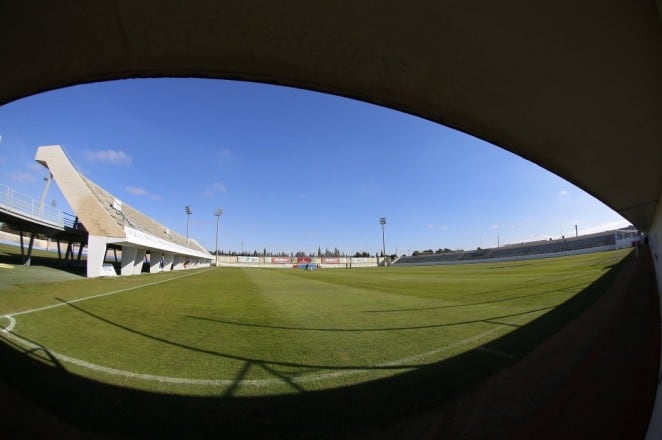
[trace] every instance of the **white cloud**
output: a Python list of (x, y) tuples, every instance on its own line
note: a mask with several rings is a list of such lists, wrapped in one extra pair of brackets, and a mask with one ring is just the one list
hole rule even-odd
[(492, 229), (499, 229), (499, 225), (498, 224), (494, 224), (489, 227)]
[(211, 186), (205, 189), (201, 194), (202, 197), (206, 198), (210, 198), (219, 193), (224, 193), (226, 192), (226, 188), (223, 184), (218, 182), (214, 182)]
[(224, 193), (226, 192), (226, 189), (224, 185), (220, 183), (214, 183), (212, 186), (213, 190)]
[(140, 197), (148, 197), (154, 200), (162, 200), (161, 196), (150, 193), (149, 191), (141, 187), (138, 187), (128, 186), (124, 189), (132, 195)]
[(22, 183), (30, 183), (35, 181), (37, 179), (30, 173), (29, 173), (21, 171), (17, 171), (11, 174), (11, 179), (17, 182)]
[(568, 195), (568, 191), (566, 190), (561, 190), (559, 194), (562, 196), (564, 196)]
[(108, 150), (86, 151), (85, 154), (85, 158), (92, 162), (105, 163), (115, 165), (129, 165), (132, 163), (132, 159), (130, 155), (126, 154), (123, 150), (118, 150), (106, 149)]
[(429, 229), (433, 229), (434, 225), (432, 224), (427, 224), (427, 228)]
[(230, 156), (231, 154), (231, 150), (227, 149), (224, 149), (219, 152), (219, 156), (224, 157)]
[(144, 196), (148, 195), (148, 191), (143, 188), (137, 187), (127, 186), (126, 189), (130, 194), (137, 196)]

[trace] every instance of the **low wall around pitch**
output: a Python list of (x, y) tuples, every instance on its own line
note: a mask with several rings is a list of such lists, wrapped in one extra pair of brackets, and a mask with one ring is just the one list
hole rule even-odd
[(321, 269), (359, 268), (362, 267), (377, 267), (377, 257), (286, 257), (242, 256), (230, 256), (218, 255), (218, 266), (239, 267), (278, 268), (293, 268), (303, 262), (309, 262), (316, 265)]
[(614, 245), (607, 245), (589, 248), (568, 251), (521, 256), (517, 256), (497, 258), (490, 258), (466, 260), (454, 261), (440, 261), (432, 262), (410, 263), (398, 263), (397, 266), (401, 267), (408, 266), (451, 265), (474, 264), (486, 263), (530, 260), (568, 256), (585, 254), (597, 252), (610, 251), (618, 248)]

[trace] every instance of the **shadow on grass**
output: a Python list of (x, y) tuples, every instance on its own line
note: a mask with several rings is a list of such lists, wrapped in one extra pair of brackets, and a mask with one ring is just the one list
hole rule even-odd
[[(548, 286), (578, 279), (584, 279), (592, 275), (582, 274), (581, 275), (568, 277), (551, 281), (537, 282), (537, 280), (526, 280), (519, 285), (511, 286), (507, 288), (491, 289), (484, 290), (463, 294), (464, 298), (472, 296), (491, 295), (498, 293), (513, 292), (533, 287)], [(417, 308), (364, 310), (363, 313), (369, 313), (414, 312), (424, 310), (431, 310), (485, 304), (490, 302), (477, 302), (469, 304), (453, 305), (446, 305)], [(322, 281), (350, 287), (358, 287), (350, 281), (346, 281), (341, 278), (337, 278), (332, 280), (328, 279)], [(493, 302), (500, 302), (507, 301), (525, 297), (524, 295), (519, 297), (511, 297)], [(372, 290), (380, 291), (386, 293), (391, 293), (391, 290), (385, 289), (375, 289), (371, 286)], [(534, 296), (557, 291), (557, 289), (552, 289), (547, 292), (538, 293), (530, 296)], [(601, 268), (601, 270), (609, 270), (614, 265), (610, 265)], [(283, 272), (291, 276), (296, 276), (287, 272)], [(522, 267), (521, 263), (520, 265), (512, 267)]]
[[(31, 258), (31, 266), (42, 266), (57, 269), (77, 275), (86, 276), (86, 260), (83, 259), (80, 263), (70, 261), (66, 261), (58, 258), (57, 253), (52, 253), (47, 251), (34, 249)], [(0, 244), (0, 263), (10, 264), (18, 266), (23, 265), (23, 259), (20, 248), (21, 247), (3, 244)], [(64, 254), (64, 250), (61, 252)]]
[[(115, 322), (96, 314), (86, 310), (75, 304), (56, 298), (56, 300), (66, 304), (70, 307), (89, 316), (105, 323), (149, 339), (165, 344), (188, 350), (224, 358), (246, 362), (266, 368), (265, 365), (275, 365), (283, 367), (308, 368), (313, 370), (326, 369), (334, 370), (381, 369), (405, 369), (417, 367), (417, 365), (409, 365), (387, 366), (382, 367), (376, 366), (347, 365), (343, 366), (336, 366), (294, 363), (273, 361), (264, 359), (250, 358), (192, 346), (180, 343), (146, 333)], [(319, 330), (317, 329), (293, 328), (284, 327), (267, 326), (273, 328), (308, 330)], [(530, 313), (538, 310), (534, 310), (507, 316), (517, 316)], [(466, 323), (481, 322), (485, 320), (478, 321), (469, 321)], [(266, 327), (256, 325), (244, 324), (257, 327)], [(421, 327), (411, 327), (415, 329)], [(548, 308), (539, 310), (547, 310)]]
[[(337, 389), (260, 397), (199, 397), (158, 394), (99, 383), (37, 361), (6, 343), (0, 344), (0, 368), (5, 379), (14, 388), (45, 409), (85, 429), (114, 436), (163, 437), (229, 436), (256, 437), (332, 437), (352, 432), (367, 426), (386, 426), (448, 402), (493, 373), (515, 362), (590, 306), (602, 295), (631, 257), (627, 257), (577, 295), (539, 318), (484, 346), (442, 361), (388, 378)], [(236, 380), (243, 378), (254, 365), (247, 361)], [(504, 352), (513, 355), (512, 359), (494, 356), (493, 352)]]
[[(389, 313), (414, 312), (428, 310), (436, 310), (441, 309), (466, 307), (513, 301), (520, 299), (539, 296), (552, 293), (556, 293), (560, 290), (566, 290), (582, 286), (584, 283), (565, 287), (561, 289), (555, 288), (541, 292), (516, 296), (512, 296), (495, 300), (484, 301), (480, 302), (447, 305), (428, 307), (415, 308), (397, 309), (368, 310), (362, 311), (365, 313)], [(514, 288), (509, 290), (503, 289), (490, 292), (491, 293), (505, 292), (515, 290), (520, 290), (525, 288), (529, 288), (536, 285), (524, 286)], [(537, 286), (550, 284), (554, 283), (547, 283), (545, 284), (536, 284)], [(485, 292), (480, 292), (484, 294)]]
[(281, 330), (298, 331), (331, 332), (376, 332), (393, 331), (414, 330), (449, 327), (453, 326), (470, 324), (493, 321), (499, 319), (517, 317), (537, 312), (549, 310), (553, 307), (542, 307), (544, 308), (532, 309), (517, 313), (487, 317), (479, 319), (453, 322), (449, 323), (396, 327), (355, 328), (319, 327), (304, 327), (282, 326), (231, 321), (202, 317), (186, 315), (188, 318), (213, 322), (224, 325), (242, 326), (246, 327), (265, 328)]

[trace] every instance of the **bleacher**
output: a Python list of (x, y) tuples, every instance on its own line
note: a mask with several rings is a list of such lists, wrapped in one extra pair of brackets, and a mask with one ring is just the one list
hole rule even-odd
[(497, 248), (478, 249), (470, 251), (464, 251), (439, 254), (425, 254), (413, 256), (405, 256), (398, 259), (394, 264), (399, 265), (418, 265), (449, 264), (465, 262), (515, 259), (542, 256), (561, 255), (590, 249), (603, 250), (607, 248), (616, 249), (616, 236), (619, 231), (609, 231), (577, 237), (572, 237), (546, 241), (540, 241), (510, 245)]
[(464, 254), (463, 252), (450, 252), (452, 253), (434, 254), (426, 254), (414, 256), (404, 256), (399, 258), (395, 264), (438, 264), (446, 262), (452, 262), (461, 260)]
[[(115, 275), (117, 270), (122, 275), (136, 275), (142, 272), (143, 266), (148, 262), (150, 272), (177, 270), (209, 266), (213, 259), (212, 255), (195, 241), (179, 234), (120, 200), (80, 173), (60, 145), (38, 147), (35, 161), (48, 168), (60, 190), (73, 210), (80, 224), (84, 226), (87, 236), (87, 277)], [(119, 268), (112, 268), (106, 272), (105, 259), (109, 248), (121, 250), (121, 262), (117, 261)]]
[[(155, 221), (126, 203), (121, 203), (121, 210), (111, 209), (106, 209), (110, 216), (121, 226), (128, 226), (132, 228), (149, 234), (171, 243), (203, 252), (208, 252), (194, 240), (188, 239), (184, 236)], [(81, 174), (82, 179), (102, 205), (108, 207), (112, 207), (117, 202), (114, 196)]]

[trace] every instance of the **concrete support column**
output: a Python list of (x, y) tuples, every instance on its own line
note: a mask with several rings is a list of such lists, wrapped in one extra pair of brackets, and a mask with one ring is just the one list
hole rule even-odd
[(134, 268), (137, 249), (133, 247), (122, 246), (121, 267), (121, 275), (124, 276), (133, 275)]
[(175, 255), (174, 257), (173, 266), (173, 270), (182, 270), (183, 268), (184, 260), (182, 255)]
[(150, 273), (156, 273), (161, 271), (161, 269), (160, 265), (162, 257), (162, 253), (160, 252), (154, 251), (150, 251)]
[(33, 231), (30, 236), (30, 240), (29, 243), (27, 256), (24, 260), (24, 265), (26, 266), (30, 266), (31, 264), (31, 256), (35, 237), (35, 233)]
[(174, 254), (167, 254), (167, 253), (163, 255), (164, 263), (163, 271), (166, 272), (171, 271), (174, 258)]
[(92, 278), (102, 276), (102, 268), (106, 253), (106, 241), (104, 237), (90, 235), (88, 239), (87, 270), (87, 277)]
[(144, 263), (146, 253), (146, 249), (136, 249), (136, 254), (134, 260), (133, 275), (138, 275), (142, 272), (142, 268)]
[[(662, 196), (659, 200), (654, 219), (648, 230), (648, 241), (656, 274), (658, 290), (658, 295), (660, 295), (660, 314), (662, 317)], [(646, 437), (647, 440), (657, 439), (662, 438), (662, 385), (658, 382), (657, 393)], [(662, 364), (660, 364), (660, 372), (662, 372)]]
[(658, 293), (662, 296), (662, 196), (658, 202), (658, 205), (654, 219), (648, 231), (648, 239), (651, 252), (653, 256), (653, 263), (655, 267), (658, 289)]

